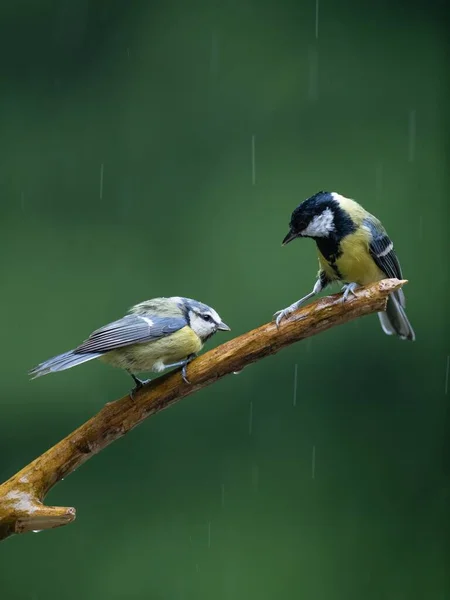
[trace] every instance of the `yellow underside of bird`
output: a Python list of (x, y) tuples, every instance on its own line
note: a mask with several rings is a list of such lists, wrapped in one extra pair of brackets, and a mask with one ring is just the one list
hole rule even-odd
[(163, 370), (166, 365), (183, 360), (191, 354), (195, 354), (199, 352), (203, 345), (199, 337), (188, 325), (169, 336), (150, 342), (139, 344), (135, 344), (106, 353), (100, 357), (102, 361), (119, 368), (125, 369), (133, 373), (137, 373), (149, 371), (159, 372)]
[(340, 245), (341, 255), (337, 258), (335, 264), (342, 278), (339, 278), (336, 272), (321, 253), (319, 251), (319, 263), (321, 268), (331, 280), (336, 280), (340, 279), (347, 283), (356, 283), (359, 285), (366, 285), (380, 280), (387, 277), (379, 268), (371, 257), (369, 249), (369, 233), (362, 229), (359, 230), (347, 236), (341, 240)]

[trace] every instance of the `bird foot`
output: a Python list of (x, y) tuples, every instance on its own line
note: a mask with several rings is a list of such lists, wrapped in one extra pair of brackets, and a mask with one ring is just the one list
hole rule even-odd
[(347, 297), (351, 294), (356, 297), (358, 297), (357, 296), (354, 290), (358, 287), (357, 283), (352, 282), (343, 286), (342, 289), (343, 291), (342, 302), (344, 302), (349, 298)]
[(188, 364), (197, 356), (195, 354), (191, 354), (193, 355), (188, 356), (182, 368), (181, 374), (184, 382), (189, 385), (191, 383), (187, 376), (187, 368)]
[(142, 388), (145, 385), (151, 381), (151, 379), (149, 379), (141, 380), (132, 374), (131, 375), (132, 377), (135, 382), (135, 387), (131, 390), (129, 394), (131, 399), (134, 400), (134, 396), (136, 392)]
[(181, 373), (183, 381), (187, 384), (191, 383), (187, 377), (187, 367), (190, 362), (196, 357), (196, 354), (190, 354), (185, 360), (170, 364), (168, 364), (164, 365), (165, 369), (177, 367), (182, 367)]
[(278, 329), (280, 325), (280, 324), (283, 319), (287, 318), (300, 306), (301, 302), (296, 302), (284, 309), (276, 312), (273, 316), (275, 318), (275, 322)]
[(189, 363), (187, 363), (182, 367), (181, 374), (182, 378), (185, 383), (189, 385), (191, 383), (187, 376), (187, 364)]

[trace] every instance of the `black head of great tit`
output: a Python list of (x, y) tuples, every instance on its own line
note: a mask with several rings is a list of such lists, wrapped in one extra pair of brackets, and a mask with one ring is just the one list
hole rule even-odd
[(30, 371), (32, 378), (67, 369), (88, 361), (99, 358), (105, 362), (128, 371), (136, 384), (136, 389), (146, 383), (136, 377), (136, 373), (148, 371), (161, 372), (166, 369), (181, 366), (183, 379), (188, 383), (186, 375), (186, 366), (202, 348), (205, 342), (218, 331), (229, 331), (230, 329), (215, 310), (207, 305), (192, 299), (181, 297), (163, 297), (145, 301), (132, 307), (126, 316), (93, 332), (88, 339), (75, 349), (52, 358), (40, 364)]
[[(392, 242), (380, 221), (355, 201), (334, 192), (320, 191), (302, 202), (292, 213), (289, 231), (281, 244), (286, 245), (295, 239), (305, 237), (311, 238), (316, 242), (320, 267), (317, 280), (312, 292), (285, 309), (275, 313), (277, 324), (304, 303), (322, 290), (333, 281), (342, 281), (344, 285), (344, 300), (360, 285), (365, 285), (387, 278), (402, 279), (402, 271)], [(389, 296), (386, 312), (378, 313), (383, 331), (389, 335), (395, 334), (401, 338), (414, 341), (415, 335), (404, 310), (405, 300), (403, 290), (400, 289)]]

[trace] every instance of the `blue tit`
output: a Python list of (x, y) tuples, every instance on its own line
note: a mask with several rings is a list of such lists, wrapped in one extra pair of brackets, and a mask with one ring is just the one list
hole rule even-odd
[[(333, 281), (340, 281), (344, 283), (343, 301), (359, 286), (367, 285), (385, 278), (393, 278), (402, 279), (402, 271), (391, 240), (379, 220), (354, 201), (337, 193), (320, 191), (304, 201), (291, 214), (290, 229), (282, 243), (284, 246), (296, 238), (306, 237), (315, 240), (318, 249), (319, 267), (318, 278), (312, 292), (285, 309), (275, 314), (277, 325), (307, 300), (317, 294)], [(402, 288), (389, 296), (386, 312), (378, 313), (383, 331), (388, 335), (394, 334), (403, 339), (414, 341), (415, 335), (405, 312), (405, 299)]]
[(52, 358), (40, 364), (29, 372), (32, 378), (67, 369), (97, 358), (111, 365), (128, 371), (136, 384), (133, 392), (149, 381), (139, 380), (135, 373), (148, 371), (161, 372), (169, 368), (181, 366), (183, 379), (188, 383), (186, 372), (187, 365), (202, 348), (205, 342), (219, 330), (226, 331), (230, 330), (215, 310), (207, 305), (192, 299), (181, 297), (163, 297), (144, 301), (131, 308), (126, 316), (93, 332), (88, 339), (75, 349)]

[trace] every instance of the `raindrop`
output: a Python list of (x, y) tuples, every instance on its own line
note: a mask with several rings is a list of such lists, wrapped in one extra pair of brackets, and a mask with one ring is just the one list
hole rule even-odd
[(249, 419), (248, 423), (249, 427), (249, 435), (252, 435), (253, 423), (253, 404), (254, 403), (250, 402), (249, 411)]
[(130, 57), (130, 49), (128, 46), (127, 51), (127, 56), (129, 60)]
[(445, 382), (445, 386), (444, 391), (445, 389), (445, 395), (449, 394), (448, 393), (449, 374), (450, 368), (450, 355), (448, 356), (447, 357), (446, 369)]
[(252, 144), (251, 148), (252, 152), (252, 185), (256, 185), (256, 170), (255, 151), (255, 135), (253, 135), (252, 138)]
[(315, 479), (315, 475), (316, 457), (316, 449), (315, 445), (313, 445), (312, 450), (312, 479)]
[(103, 185), (104, 169), (104, 165), (102, 162), (100, 170), (100, 199), (102, 199), (103, 195)]
[(416, 110), (410, 110), (409, 115), (409, 139), (408, 156), (409, 162), (414, 162), (415, 158), (416, 131)]
[(315, 20), (315, 38), (318, 39), (319, 35), (319, 0), (316, 0)]
[(298, 371), (298, 366), (296, 363), (294, 370), (294, 387), (293, 400), (293, 404), (294, 408), (296, 406), (297, 398), (297, 391)]

